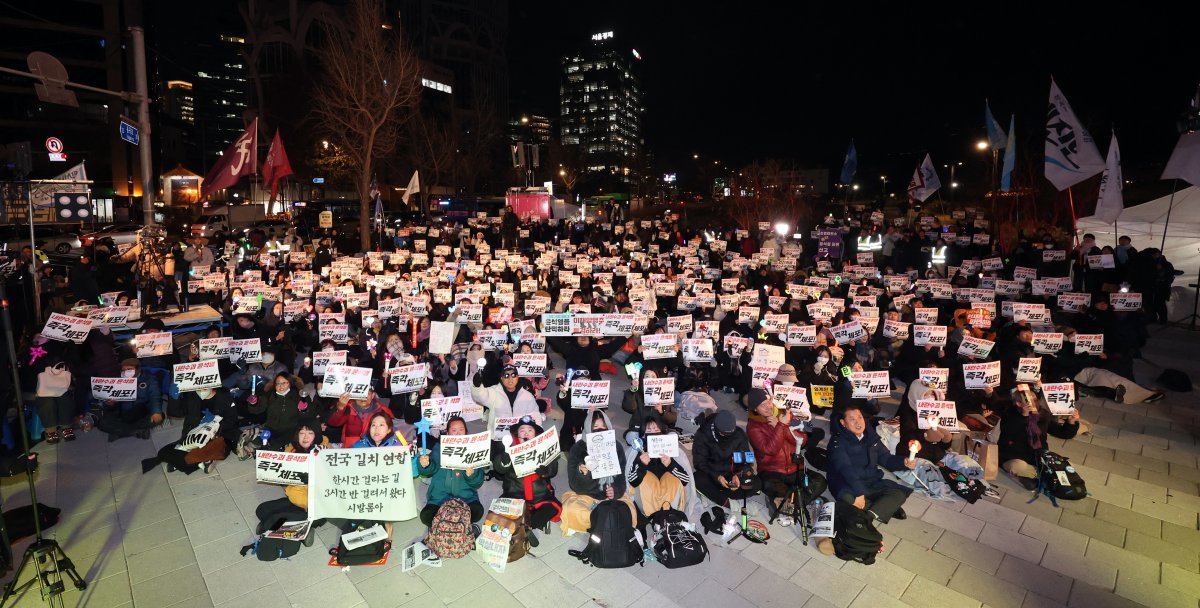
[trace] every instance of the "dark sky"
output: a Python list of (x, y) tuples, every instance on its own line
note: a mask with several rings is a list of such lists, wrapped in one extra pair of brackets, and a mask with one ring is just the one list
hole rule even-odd
[(879, 173), (889, 173), (894, 187), (902, 188), (921, 154), (928, 150), (937, 164), (958, 160), (988, 166), (972, 144), (984, 135), (983, 110), (985, 96), (1006, 129), (1010, 113), (1016, 113), (1019, 150), (1038, 160), (1051, 73), (1105, 154), (1113, 126), (1120, 141), (1127, 176), (1165, 162), (1177, 136), (1174, 123), (1200, 83), (1200, 46), (1195, 9), (1148, 8), (1151, 3), (1123, 3), (1113, 13), (1095, 4), (1085, 7), (1009, 7), (990, 2), (985, 12), (963, 2), (943, 7), (927, 3), (893, 3), (881, 8), (858, 2), (724, 2), (712, 5), (690, 2), (563, 2), (512, 0), (510, 14), (510, 88), (514, 112), (540, 111), (556, 117), (560, 55), (589, 41), (590, 33), (613, 30), (617, 41), (640, 52), (647, 109), (645, 128), (647, 142), (665, 169), (690, 163), (693, 152), (734, 165), (765, 157), (789, 158), (838, 170), (849, 139), (854, 137), (860, 157), (858, 181), (879, 179)]

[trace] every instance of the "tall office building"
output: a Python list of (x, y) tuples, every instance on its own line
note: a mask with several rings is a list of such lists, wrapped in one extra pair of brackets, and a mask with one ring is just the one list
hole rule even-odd
[(563, 144), (580, 146), (586, 172), (594, 174), (606, 172), (618, 177), (623, 182), (634, 182), (639, 174), (639, 161), (644, 145), (641, 122), (644, 111), (642, 92), (637, 70), (640, 57), (636, 50), (621, 44), (612, 31), (593, 34), (589, 46), (583, 51), (564, 57), (560, 89), (561, 137)]
[(215, 33), (209, 35), (197, 45), (197, 67), (195, 75), (194, 92), (196, 127), (195, 137), (201, 149), (202, 166), (196, 169), (198, 173), (205, 174), (219, 156), (244, 131), (249, 87), (249, 73), (244, 52), (246, 41), (243, 35), (232, 33)]

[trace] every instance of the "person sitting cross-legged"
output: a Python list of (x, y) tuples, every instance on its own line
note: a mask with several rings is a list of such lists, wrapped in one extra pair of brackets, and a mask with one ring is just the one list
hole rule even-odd
[(884, 479), (880, 467), (895, 471), (915, 468), (916, 462), (889, 452), (874, 428), (869, 427), (859, 405), (852, 403), (847, 405), (839, 421), (843, 428), (843, 432), (834, 434), (830, 442), (828, 480), (831, 492), (837, 500), (869, 512), (878, 521), (886, 523), (893, 517), (904, 520), (907, 516), (901, 507), (912, 490), (893, 481)]

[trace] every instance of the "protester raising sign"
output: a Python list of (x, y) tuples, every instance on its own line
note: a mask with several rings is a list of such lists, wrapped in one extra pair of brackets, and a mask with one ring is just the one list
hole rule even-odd
[(371, 378), (372, 372), (371, 368), (367, 368), (335, 364), (329, 364), (326, 368), (326, 373), (319, 393), (321, 397), (338, 399), (343, 394), (348, 394), (353, 399), (365, 399), (368, 395), (371, 388)]
[(199, 342), (199, 359), (203, 360), (223, 358), (228, 358), (230, 353), (230, 344), (232, 340), (231, 336), (218, 338), (202, 339)]
[(1098, 356), (1104, 353), (1104, 334), (1075, 334), (1074, 354), (1085, 354)]
[(780, 410), (790, 410), (793, 415), (806, 419), (811, 418), (810, 408), (807, 397), (807, 390), (803, 387), (779, 384), (773, 387), (772, 399), (776, 408)]
[(447, 469), (456, 470), (476, 469), (490, 466), (491, 437), (486, 431), (481, 433), (466, 435), (441, 435), (439, 440), (440, 450), (440, 466)]
[(1049, 383), (1041, 385), (1042, 392), (1051, 414), (1058, 416), (1066, 416), (1071, 414), (1075, 408), (1075, 398), (1074, 383), (1067, 382), (1065, 383)]
[(343, 350), (337, 350), (333, 351), (312, 351), (311, 357), (314, 376), (325, 376), (328, 366), (338, 364), (345, 365), (347, 360), (347, 351)]
[(617, 455), (616, 439), (614, 429), (604, 431), (587, 433), (585, 438), (588, 450), (584, 460), (592, 479), (617, 476), (623, 474)]
[(593, 407), (600, 408), (607, 408), (609, 401), (610, 380), (594, 381), (572, 380), (570, 385), (571, 393), (571, 407), (584, 409)]
[(547, 367), (547, 355), (543, 354), (526, 354), (518, 353), (513, 355), (512, 363), (517, 369), (519, 377), (544, 377)]
[(919, 400), (916, 404), (918, 428), (922, 430), (944, 428), (952, 432), (958, 432), (958, 423), (956, 406), (953, 401)]
[(885, 320), (882, 333), (885, 338), (903, 340), (907, 339), (910, 335), (910, 329), (911, 323), (902, 322), (890, 320)]
[(674, 458), (678, 457), (679, 448), (678, 437), (675, 433), (662, 433), (664, 434), (650, 435), (646, 436), (646, 452), (652, 458), (656, 458), (667, 457)]
[(947, 327), (935, 325), (919, 325), (912, 327), (914, 343), (915, 346), (925, 346), (938, 347), (945, 346), (947, 342)]
[(1063, 334), (1054, 332), (1033, 332), (1032, 340), (1032, 344), (1034, 352), (1040, 354), (1056, 354), (1062, 349)]
[(944, 392), (948, 389), (949, 368), (919, 368), (919, 378), (928, 386)]
[(81, 345), (86, 339), (89, 332), (96, 323), (93, 319), (74, 317), (53, 312), (41, 332), (42, 337), (58, 341), (70, 341)]
[(519, 478), (527, 476), (535, 472), (538, 467), (550, 462), (560, 454), (560, 446), (556, 427), (550, 425), (544, 432), (533, 439), (522, 443), (506, 446), (506, 450), (511, 459), (515, 476)]
[(987, 359), (996, 342), (970, 336), (964, 336), (962, 341), (959, 346), (957, 355), (970, 357), (976, 359)]
[(915, 322), (919, 325), (935, 325), (937, 321), (939, 309), (935, 308), (914, 308)]
[(92, 398), (101, 401), (109, 401), (126, 402), (135, 401), (137, 396), (137, 378), (114, 378), (92, 377), (91, 382)]
[(172, 335), (169, 331), (135, 335), (132, 341), (136, 348), (136, 354), (137, 358), (142, 358), (164, 356), (170, 355), (173, 347)]
[(1040, 382), (1041, 376), (1041, 367), (1042, 357), (1033, 357), (1031, 358), (1019, 358), (1018, 366), (1016, 372), (1016, 382)]
[(176, 364), (173, 367), (173, 382), (181, 393), (211, 388), (221, 387), (221, 379), (218, 367), (218, 360), (211, 359), (204, 361)]
[(712, 339), (684, 339), (682, 342), (682, 351), (685, 362), (712, 362), (714, 359)]
[(411, 365), (397, 367), (390, 370), (389, 375), (389, 389), (394, 394), (400, 394), (416, 392), (425, 387), (427, 381), (428, 363), (420, 363)]
[(331, 518), (384, 521), (403, 521), (416, 517), (418, 512), (413, 482), (413, 469), (408, 448), (396, 446), (365, 449), (325, 449), (313, 458), (313, 466), (309, 486), (308, 515), (311, 520)]
[(674, 405), (675, 378), (670, 377), (668, 378), (645, 378), (643, 382), (643, 387), (644, 405), (647, 407), (654, 407), (662, 405)]
[(851, 372), (851, 380), (853, 387), (853, 398), (885, 398), (890, 396), (891, 392), (890, 377), (888, 371)]
[(260, 483), (283, 485), (304, 485), (309, 482), (312, 454), (257, 450), (255, 454), (255, 464), (256, 480)]
[(253, 338), (242, 340), (233, 340), (229, 342), (229, 357), (232, 362), (257, 363), (262, 361), (261, 343), (259, 338)]
[(655, 334), (643, 335), (641, 338), (641, 345), (643, 349), (643, 358), (647, 360), (672, 358), (676, 356), (677, 335), (668, 333), (666, 334)]

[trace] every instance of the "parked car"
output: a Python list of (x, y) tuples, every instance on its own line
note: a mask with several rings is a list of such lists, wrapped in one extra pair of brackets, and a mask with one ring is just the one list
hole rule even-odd
[(117, 245), (136, 243), (138, 236), (138, 232), (143, 227), (139, 224), (127, 223), (120, 223), (107, 226), (95, 232), (83, 235), (79, 238), (83, 247), (91, 247), (97, 239), (104, 238), (112, 239), (113, 243)]
[[(72, 249), (81, 247), (81, 239), (77, 234), (52, 226), (35, 226), (34, 231), (38, 250), (63, 254), (69, 253)], [(0, 242), (9, 250), (18, 250), (29, 243), (29, 225), (15, 225), (0, 226)]]
[(292, 226), (292, 223), (286, 220), (278, 219), (259, 220), (247, 228), (236, 230), (240, 236), (245, 236), (256, 230), (260, 230), (267, 236), (275, 235), (281, 237), (285, 235), (288, 228)]

